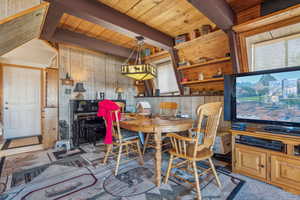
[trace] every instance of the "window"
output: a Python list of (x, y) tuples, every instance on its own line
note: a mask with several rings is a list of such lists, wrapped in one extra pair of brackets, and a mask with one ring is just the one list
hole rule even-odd
[(280, 68), (296, 66), (300, 66), (300, 35), (294, 35), (288, 37), (272, 40), (270, 41), (253, 44), (252, 53), (252, 57), (251, 70), (254, 71), (273, 69)]
[(177, 83), (175, 76), (174, 70), (171, 62), (169, 61), (166, 62), (157, 64), (157, 85), (159, 90), (160, 88), (160, 93), (163, 94), (169, 94), (174, 93), (179, 91)]

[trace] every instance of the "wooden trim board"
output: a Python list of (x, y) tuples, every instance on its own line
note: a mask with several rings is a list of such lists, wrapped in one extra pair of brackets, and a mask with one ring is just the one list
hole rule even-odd
[(238, 33), (240, 33), (250, 31), (255, 29), (260, 28), (267, 25), (274, 24), (278, 23), (282, 21), (288, 20), (295, 17), (299, 17), (300, 15), (300, 4), (293, 6), (270, 14), (265, 16), (260, 17), (235, 26), (233, 26), (233, 30)]
[(238, 41), (238, 48), (240, 53), (241, 67), (242, 72), (248, 72), (249, 70), (248, 56), (247, 49), (246, 38), (254, 35), (280, 28), (294, 24), (300, 23), (300, 4), (290, 7), (286, 9), (252, 20), (233, 27), (233, 30), (239, 34), (237, 35)]

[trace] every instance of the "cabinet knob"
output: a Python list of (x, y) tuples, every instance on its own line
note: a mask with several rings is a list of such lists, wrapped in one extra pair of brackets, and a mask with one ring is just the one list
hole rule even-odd
[(262, 168), (266, 167), (264, 165), (260, 165), (261, 169)]

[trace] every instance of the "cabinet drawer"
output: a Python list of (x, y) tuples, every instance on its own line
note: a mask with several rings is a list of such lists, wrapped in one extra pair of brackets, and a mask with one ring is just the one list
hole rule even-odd
[(290, 187), (300, 190), (300, 160), (292, 159), (291, 158), (278, 156), (272, 155), (271, 158), (271, 182)]
[(257, 177), (264, 179), (268, 178), (267, 177), (267, 154), (263, 152), (255, 151), (251, 150), (251, 151), (245, 147), (246, 148), (240, 147), (236, 147), (235, 151), (236, 155), (236, 162), (235, 166), (236, 170), (247, 175)]

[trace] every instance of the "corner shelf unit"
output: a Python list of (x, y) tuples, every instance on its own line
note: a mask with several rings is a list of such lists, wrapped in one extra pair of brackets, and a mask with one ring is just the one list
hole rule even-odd
[(158, 52), (148, 56), (146, 56), (143, 58), (144, 62), (148, 62), (147, 63), (155, 61), (161, 59), (165, 58), (171, 55), (169, 53), (168, 51), (160, 51), (162, 52)]
[(221, 30), (216, 30), (218, 31), (214, 31), (207, 34), (203, 35), (191, 40), (184, 42), (179, 43), (174, 46), (175, 49), (179, 49), (188, 47), (189, 46), (194, 45), (194, 43), (198, 43), (205, 42), (210, 39), (218, 37), (224, 34), (225, 33)]
[(206, 83), (219, 82), (223, 82), (224, 80), (224, 78), (222, 77), (220, 78), (215, 78), (200, 80), (193, 81), (181, 82), (182, 85), (190, 85), (199, 84)]
[(220, 58), (212, 60), (206, 62), (198, 63), (191, 65), (181, 66), (176, 69), (180, 70), (183, 70), (195, 68), (207, 65), (220, 63), (229, 61), (232, 59), (229, 57), (222, 57), (224, 58)]

